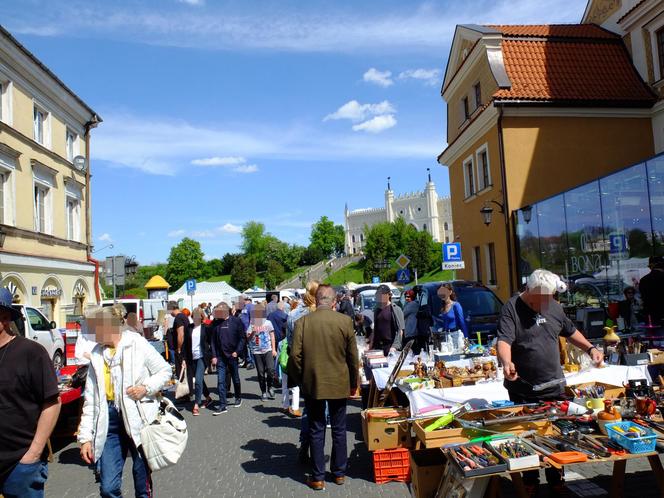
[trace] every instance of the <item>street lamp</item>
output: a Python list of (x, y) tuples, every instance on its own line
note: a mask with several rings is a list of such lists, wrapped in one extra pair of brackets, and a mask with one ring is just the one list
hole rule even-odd
[(114, 245), (113, 244), (109, 244), (99, 249), (92, 251), (92, 254), (94, 254), (101, 251), (105, 249), (113, 249), (114, 247)]
[(521, 209), (523, 218), (526, 224), (530, 223), (532, 219), (532, 206), (526, 206)]
[[(482, 215), (484, 224), (487, 226), (491, 225), (493, 212), (494, 211), (493, 207), (487, 202), (480, 210), (480, 214)], [(495, 204), (499, 207), (499, 212), (504, 215), (504, 209), (503, 205), (493, 199), (489, 202)]]

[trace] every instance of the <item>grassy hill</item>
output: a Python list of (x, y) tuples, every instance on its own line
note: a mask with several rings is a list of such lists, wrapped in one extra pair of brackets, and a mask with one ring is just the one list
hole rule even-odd
[[(324, 282), (333, 285), (342, 285), (349, 282), (354, 282), (359, 284), (366, 283), (364, 277), (364, 261), (351, 264), (336, 272), (331, 274)], [(418, 276), (418, 283), (433, 282), (438, 281), (451, 280), (453, 277), (453, 271), (449, 270), (436, 270)], [(405, 285), (414, 285), (414, 280)]]

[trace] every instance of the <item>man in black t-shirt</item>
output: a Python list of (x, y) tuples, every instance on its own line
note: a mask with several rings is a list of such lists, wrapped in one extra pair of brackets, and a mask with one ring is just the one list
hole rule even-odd
[(0, 294), (0, 494), (9, 497), (42, 497), (47, 476), (46, 445), (60, 413), (59, 389), (52, 361), (44, 348), (34, 340), (12, 335), (10, 325), (13, 320), (23, 319), (20, 313), (11, 307), (12, 297), (8, 289), (2, 288)]
[(650, 320), (653, 325), (661, 326), (664, 325), (663, 321), (664, 315), (664, 258), (660, 256), (650, 258), (649, 265), (651, 269), (650, 273), (641, 278), (639, 285), (639, 290), (643, 302), (646, 324)]
[[(534, 391), (533, 386), (563, 378), (558, 345), (559, 336), (566, 337), (568, 341), (588, 353), (594, 364), (599, 365), (603, 360), (603, 353), (593, 346), (588, 341), (565, 314), (560, 304), (554, 300), (553, 294), (566, 291), (566, 286), (558, 276), (546, 270), (539, 269), (533, 272), (528, 278), (525, 292), (510, 299), (503, 307), (498, 325), (497, 353), (503, 368), (505, 379), (504, 384), (509, 393), (511, 400), (519, 404), (546, 400), (559, 399), (563, 392), (563, 385), (559, 384), (540, 391)], [(546, 469), (547, 482), (555, 487), (561, 486), (561, 475), (554, 469)], [(538, 471), (524, 473), (524, 484), (535, 487), (540, 479)]]
[[(177, 302), (172, 301), (167, 304), (167, 309), (174, 318), (172, 329), (173, 344), (175, 349), (175, 359), (176, 375), (179, 379), (182, 369), (187, 359), (184, 354), (188, 351), (191, 351), (191, 332), (189, 319), (179, 308)], [(183, 401), (188, 401), (189, 396), (185, 396)]]

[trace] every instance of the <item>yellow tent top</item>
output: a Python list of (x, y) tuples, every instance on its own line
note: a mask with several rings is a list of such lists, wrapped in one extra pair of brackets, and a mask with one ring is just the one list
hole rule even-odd
[(166, 289), (170, 288), (170, 284), (162, 277), (158, 275), (155, 275), (146, 283), (144, 287), (149, 290), (162, 289)]

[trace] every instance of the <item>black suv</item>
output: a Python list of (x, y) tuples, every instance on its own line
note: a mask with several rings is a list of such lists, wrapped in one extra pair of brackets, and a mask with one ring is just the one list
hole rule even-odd
[(439, 287), (444, 283), (450, 283), (463, 310), (468, 328), (470, 339), (476, 339), (478, 331), (481, 335), (483, 344), (485, 344), (489, 336), (495, 336), (499, 317), (503, 304), (493, 291), (479, 282), (457, 280), (446, 282), (430, 282), (419, 285), (421, 305), (428, 305), (433, 317), (435, 330), (442, 327), (442, 322), (440, 318), (440, 311), (443, 305), (437, 294)]

